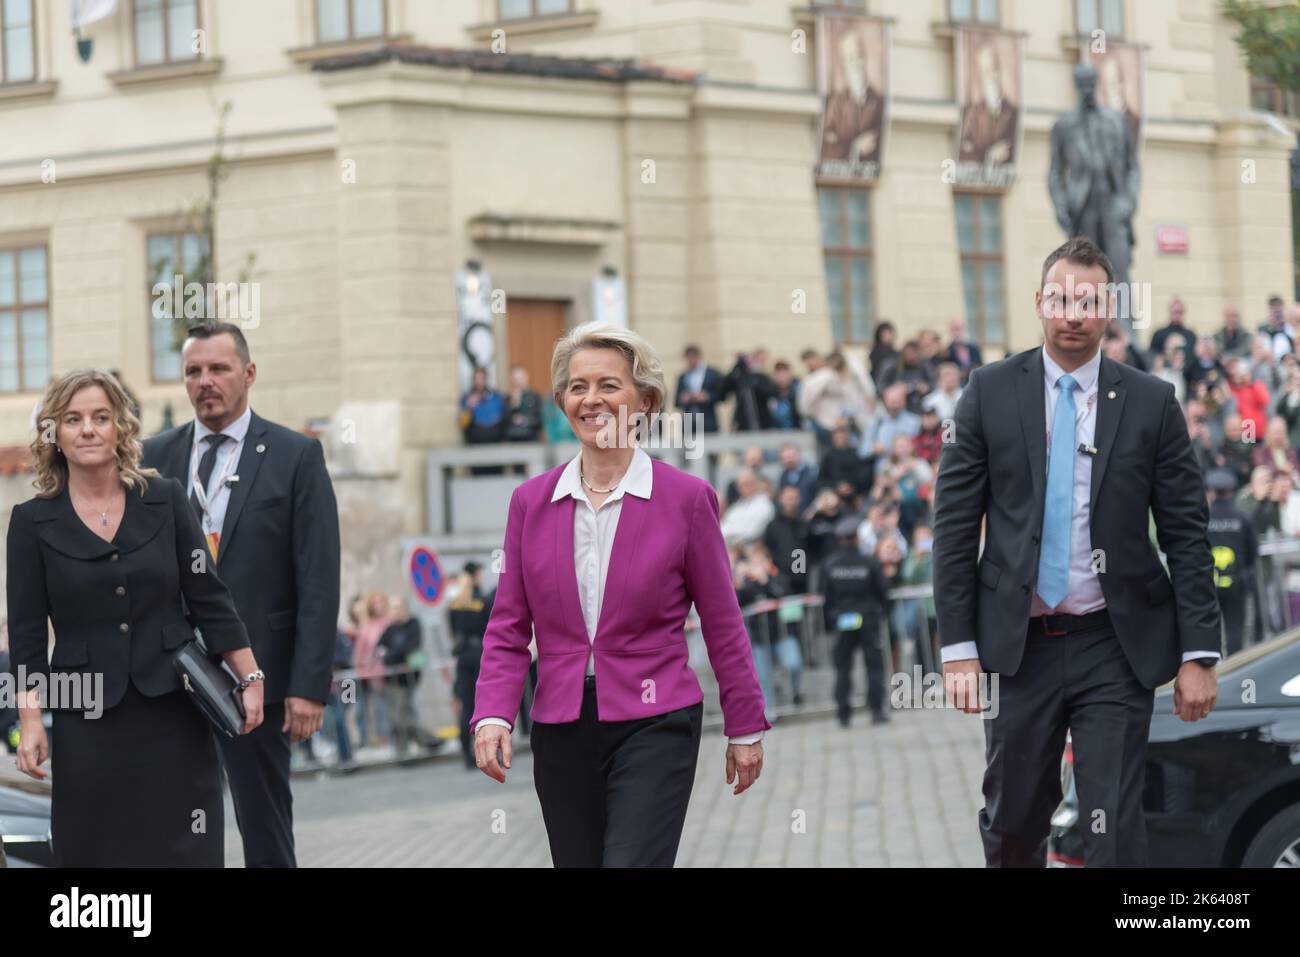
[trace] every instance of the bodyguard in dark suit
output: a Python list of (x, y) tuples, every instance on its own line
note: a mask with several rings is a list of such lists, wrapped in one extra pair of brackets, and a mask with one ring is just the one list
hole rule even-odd
[(221, 578), (229, 586), (258, 660), (266, 672), (266, 720), (258, 732), (221, 743), (247, 866), (295, 866), (289, 775), (291, 744), (308, 739), (320, 728), (329, 693), (340, 597), (340, 542), (337, 505), (319, 442), (261, 418), (248, 407), (248, 390), (257, 376), (242, 330), (230, 323), (210, 323), (191, 329), (182, 350), (185, 385), (197, 419), (145, 442), (145, 463), (184, 484), (214, 555)]
[(702, 362), (700, 348), (691, 344), (685, 351), (687, 368), (678, 380), (675, 403), (684, 414), (700, 413), (703, 417), (703, 432), (713, 433), (718, 431), (716, 405), (722, 399), (723, 385), (723, 376), (718, 370)]
[[(1093, 242), (1077, 237), (1048, 255), (1036, 301), (1046, 344), (974, 371), (957, 408), (954, 441), (943, 447), (935, 495), (935, 595), (946, 682), (997, 672), (996, 698), (985, 722), (987, 761), (980, 825), (988, 866), (1043, 866), (1051, 813), (1061, 797), (1059, 769), (1067, 728), (1071, 733), (1087, 866), (1146, 865), (1146, 834), (1141, 802), (1154, 687), (1175, 678), (1175, 711), (1187, 722), (1206, 716), (1214, 706), (1220, 633), (1202, 480), (1171, 385), (1102, 356), (1100, 346), (1112, 302), (1106, 294), (1113, 275), (1110, 263)], [(1149, 511), (1170, 571), (1167, 575), (1148, 536)], [(965, 700), (964, 711), (979, 711), (979, 702)], [(980, 555), (981, 521), (987, 522)]]

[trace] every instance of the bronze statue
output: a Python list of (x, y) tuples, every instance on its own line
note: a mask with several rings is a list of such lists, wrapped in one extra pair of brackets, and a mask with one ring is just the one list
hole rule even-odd
[(1097, 70), (1086, 63), (1074, 69), (1074, 84), (1080, 98), (1079, 106), (1061, 116), (1050, 131), (1051, 160), (1049, 189), (1058, 222), (1068, 237), (1084, 235), (1101, 247), (1114, 267), (1116, 283), (1127, 283), (1134, 239), (1132, 224), (1140, 187), (1140, 173), (1131, 126), (1122, 113), (1096, 102)]

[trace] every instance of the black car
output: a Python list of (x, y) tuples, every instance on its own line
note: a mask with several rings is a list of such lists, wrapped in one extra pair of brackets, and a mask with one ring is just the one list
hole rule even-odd
[(52, 867), (52, 854), (50, 838), (50, 800), (48, 784), (5, 776), (0, 778), (0, 835), (10, 867), (34, 866), (39, 867)]
[[(1167, 684), (1156, 691), (1149, 741), (1143, 802), (1148, 828), (1150, 865), (1154, 867), (1300, 867), (1300, 628), (1226, 658), (1218, 669), (1218, 695), (1215, 710), (1205, 719), (1186, 723), (1173, 714), (1173, 684)], [(1071, 747), (1067, 744), (1063, 768), (1063, 799), (1053, 817), (1048, 859), (1050, 867), (1083, 867), (1083, 841), (1073, 776)]]

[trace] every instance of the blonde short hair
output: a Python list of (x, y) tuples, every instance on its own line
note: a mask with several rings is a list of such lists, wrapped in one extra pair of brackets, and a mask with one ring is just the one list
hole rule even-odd
[(132, 411), (130, 401), (124, 389), (112, 374), (98, 369), (83, 369), (69, 372), (50, 384), (43, 398), (37, 417), (37, 433), (30, 446), (36, 475), (33, 484), (39, 498), (54, 498), (66, 487), (69, 467), (66, 457), (58, 448), (56, 437), (58, 424), (76, 395), (85, 388), (99, 385), (108, 399), (117, 435), (114, 457), (123, 485), (142, 493), (147, 485), (147, 478), (160, 476), (156, 469), (139, 467), (143, 452), (140, 421)]
[(588, 322), (574, 328), (558, 340), (553, 354), (552, 365), (553, 397), (559, 407), (564, 409), (563, 397), (569, 384), (569, 364), (574, 354), (583, 349), (605, 348), (618, 350), (628, 360), (638, 395), (650, 394), (650, 414), (662, 411), (666, 400), (666, 385), (661, 361), (657, 353), (646, 339), (627, 328), (606, 323)]

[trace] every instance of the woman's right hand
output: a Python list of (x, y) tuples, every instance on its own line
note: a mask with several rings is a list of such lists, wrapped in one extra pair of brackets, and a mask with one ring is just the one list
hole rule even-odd
[[(475, 736), (475, 750), (476, 764), (481, 771), (498, 782), (504, 783), (506, 778), (503, 768), (510, 769), (512, 754), (510, 729), (497, 724), (487, 724), (480, 727)], [(498, 748), (503, 758), (498, 763)]]
[(49, 775), (39, 767), (49, 758), (49, 748), (46, 730), (39, 716), (32, 718), (24, 718), (21, 723), (17, 762), (18, 770), (37, 780), (44, 780)]
[(247, 734), (254, 730), (262, 724), (264, 719), (264, 689), (262, 681), (256, 681), (242, 691), (242, 701), (245, 712), (245, 721), (243, 733)]

